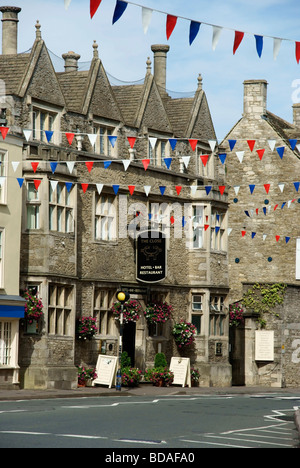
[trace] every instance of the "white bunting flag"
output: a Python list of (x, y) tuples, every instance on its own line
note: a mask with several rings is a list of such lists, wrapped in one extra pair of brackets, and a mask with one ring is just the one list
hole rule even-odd
[(273, 151), (274, 151), (276, 143), (276, 140), (272, 139), (271, 139), (269, 140), (268, 141), (269, 146), (272, 152)]
[(88, 134), (88, 137), (90, 142), (92, 146), (94, 146), (97, 138), (97, 134)]
[(278, 183), (278, 186), (281, 192), (283, 192), (285, 184), (284, 183), (280, 183), (279, 185)]
[(234, 186), (234, 190), (236, 195), (237, 196), (239, 192), (240, 186)]
[(71, 0), (64, 0), (65, 10), (68, 10), (69, 6), (70, 6)]
[(122, 160), (125, 172), (126, 170), (127, 172), (127, 170), (129, 166), (131, 161), (129, 160)]
[(14, 162), (14, 161), (11, 163), (14, 171), (15, 173), (19, 165), (19, 162)]
[(103, 184), (101, 184), (97, 183), (96, 186), (99, 196), (101, 193), (103, 188)]
[(273, 47), (273, 56), (274, 60), (276, 60), (281, 46), (282, 39), (278, 38), (274, 38)]
[(182, 156), (182, 158), (181, 158), (183, 163), (186, 169), (188, 167), (190, 159), (190, 156)]
[(153, 10), (145, 7), (143, 7), (142, 10), (142, 22), (143, 26), (144, 34), (147, 34), (149, 26), (151, 22)]
[(198, 188), (197, 185), (195, 186), (191, 186), (191, 195), (193, 195), (193, 197), (196, 193)]
[(23, 133), (26, 139), (26, 141), (29, 141), (30, 137), (31, 137), (32, 131), (30, 130), (23, 129)]
[(246, 152), (243, 151), (238, 151), (240, 152), (236, 152), (236, 154), (240, 162), (241, 164), (242, 162), (244, 157), (244, 153)]
[(73, 161), (69, 161), (67, 162), (66, 163), (66, 164), (70, 173), (71, 175), (72, 173), (74, 168), (75, 162)]
[(151, 186), (144, 186), (144, 190), (147, 197), (148, 196), (150, 192), (151, 188)]
[(231, 232), (232, 232), (232, 228), (228, 228), (227, 231), (228, 236), (230, 236)]
[(58, 181), (52, 180), (50, 180), (50, 184), (51, 184), (52, 191), (55, 191), (57, 187)]
[(212, 153), (214, 150), (217, 142), (215, 141), (217, 140), (208, 140), (208, 142), (210, 146)]
[(152, 149), (156, 149), (155, 148), (157, 142), (157, 138), (151, 137), (149, 139)]
[(212, 45), (212, 49), (215, 50), (217, 45), (219, 41), (220, 36), (222, 29), (222, 27), (217, 26), (213, 26), (213, 30)]

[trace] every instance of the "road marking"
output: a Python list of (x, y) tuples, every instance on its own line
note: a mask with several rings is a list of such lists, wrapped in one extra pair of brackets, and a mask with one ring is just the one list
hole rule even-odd
[(25, 431), (0, 431), (0, 433), (7, 434), (11, 434), (28, 435), (44, 435), (42, 436), (48, 435), (52, 435), (49, 433), (31, 432)]
[(237, 448), (243, 448), (247, 449), (251, 447), (238, 445), (216, 443), (214, 442), (202, 441), (198, 441), (185, 439), (181, 439), (181, 441), (191, 443), (193, 443), (205, 445), (215, 445), (224, 447), (226, 444), (226, 447)]
[(140, 444), (157, 445), (167, 444), (167, 442), (165, 441), (154, 441), (148, 440), (130, 439), (114, 439), (115, 442), (133, 443)]
[(210, 437), (218, 439), (234, 440), (244, 442), (255, 443), (262, 444), (279, 446), (286, 447), (290, 447), (290, 443), (289, 445), (285, 444), (274, 443), (270, 442), (264, 442), (260, 440), (252, 440), (242, 439), (231, 437), (226, 437), (214, 435), (205, 435), (205, 437)]
[(72, 438), (93, 439), (103, 439), (107, 440), (108, 438), (109, 437), (95, 436), (82, 435), (72, 434), (59, 434), (47, 433), (39, 432), (19, 431), (0, 431), (0, 433), (5, 434), (27, 435), (38, 436), (45, 436), (66, 437)]

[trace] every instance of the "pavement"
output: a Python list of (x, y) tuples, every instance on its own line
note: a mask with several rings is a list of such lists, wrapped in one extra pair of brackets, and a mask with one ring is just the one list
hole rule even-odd
[[(109, 388), (102, 386), (88, 387), (78, 388), (70, 390), (56, 389), (36, 390), (20, 389), (0, 389), (0, 401), (14, 401), (39, 399), (68, 398), (111, 397), (140, 397), (149, 396), (155, 398), (162, 396), (179, 396), (214, 395), (266, 395), (270, 394), (283, 395), (294, 395), (300, 398), (300, 388), (254, 387), (247, 387), (243, 386), (237, 387), (191, 387), (191, 388), (172, 385), (168, 387), (156, 387), (151, 384), (147, 383), (134, 388), (122, 387), (121, 391), (117, 391), (116, 388)], [(296, 426), (298, 430), (300, 439), (300, 410), (296, 409), (294, 417)]]

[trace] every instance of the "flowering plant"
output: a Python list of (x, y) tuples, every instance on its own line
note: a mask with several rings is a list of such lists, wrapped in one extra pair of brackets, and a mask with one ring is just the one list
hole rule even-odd
[(192, 368), (191, 371), (191, 377), (192, 381), (195, 381), (193, 382), (198, 383), (200, 377), (200, 373), (198, 369)]
[(127, 367), (122, 369), (122, 385), (125, 386), (131, 387), (138, 386), (140, 381), (142, 377), (142, 371), (136, 368)]
[(77, 373), (78, 381), (78, 385), (85, 385), (86, 382), (91, 379), (92, 380), (96, 379), (98, 377), (94, 368), (86, 368), (78, 366), (77, 369), (78, 369)]
[(77, 337), (80, 339), (86, 340), (86, 339), (90, 340), (98, 331), (98, 329), (96, 325), (96, 318), (90, 317), (91, 316), (85, 317), (87, 316), (83, 317), (82, 317), (77, 320)]
[(145, 317), (149, 324), (150, 323), (164, 323), (171, 318), (171, 315), (173, 310), (172, 306), (167, 304), (166, 302), (162, 303), (163, 302), (158, 302), (156, 303), (151, 303), (147, 305), (145, 311), (144, 310)]
[(244, 310), (243, 309), (239, 303), (234, 303), (236, 304), (231, 304), (229, 308), (229, 323), (231, 327), (235, 326), (238, 327), (239, 325), (244, 323), (244, 319), (243, 314)]
[(42, 317), (43, 311), (43, 304), (41, 300), (35, 295), (31, 294), (29, 291), (25, 291), (24, 295), (25, 301), (26, 299), (25, 312), (25, 317), (28, 323), (32, 324), (34, 320), (36, 321), (40, 318)]
[(159, 385), (164, 386), (171, 385), (174, 379), (174, 375), (172, 371), (171, 371), (167, 368), (154, 368), (146, 370), (144, 377), (146, 382), (147, 381), (154, 383), (152, 384), (157, 386)]
[(190, 345), (194, 342), (196, 331), (196, 327), (192, 324), (182, 319), (182, 320), (174, 325), (173, 330), (172, 332), (175, 340), (179, 348), (181, 348), (186, 347)]
[[(135, 322), (139, 320), (142, 309), (138, 301), (134, 300), (129, 300), (124, 304), (123, 309), (123, 319), (125, 323), (131, 322)], [(112, 307), (112, 310), (118, 320), (120, 319), (121, 309), (121, 303), (119, 302), (115, 302)]]

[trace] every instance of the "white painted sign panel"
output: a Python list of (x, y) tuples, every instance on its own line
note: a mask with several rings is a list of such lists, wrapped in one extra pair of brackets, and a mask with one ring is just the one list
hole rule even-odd
[(274, 361), (274, 331), (260, 330), (255, 331), (255, 361)]
[(173, 373), (174, 375), (174, 379), (173, 384), (176, 385), (182, 385), (182, 388), (186, 386), (191, 387), (191, 377), (190, 362), (190, 358), (182, 358), (172, 357), (170, 365), (170, 369)]
[(117, 370), (118, 358), (114, 356), (100, 355), (98, 357), (96, 368), (97, 378), (93, 382), (93, 386), (97, 385), (105, 385), (111, 388), (116, 384), (116, 376)]

